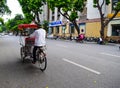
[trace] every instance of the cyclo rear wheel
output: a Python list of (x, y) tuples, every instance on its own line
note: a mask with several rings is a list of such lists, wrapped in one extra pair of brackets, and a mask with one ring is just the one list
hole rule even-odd
[(36, 54), (36, 58), (39, 64), (40, 70), (43, 71), (46, 69), (47, 65), (47, 59), (43, 52), (40, 52), (40, 50), (37, 50)]
[(22, 61), (24, 62), (26, 56), (25, 55), (25, 47), (24, 46), (20, 48), (20, 53)]

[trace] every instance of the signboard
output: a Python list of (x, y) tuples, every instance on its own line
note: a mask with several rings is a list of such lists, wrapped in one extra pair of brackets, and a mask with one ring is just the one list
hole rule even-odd
[(49, 23), (49, 27), (58, 26), (62, 24), (62, 21), (57, 21)]

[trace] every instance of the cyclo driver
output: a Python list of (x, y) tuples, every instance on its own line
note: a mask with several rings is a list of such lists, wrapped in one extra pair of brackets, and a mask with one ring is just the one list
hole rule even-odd
[(45, 38), (46, 36), (46, 32), (42, 27), (42, 25), (38, 24), (38, 29), (35, 30), (30, 36), (30, 37), (35, 38), (34, 46), (33, 51), (33, 59), (32, 63), (35, 64), (36, 60), (36, 53), (37, 49), (41, 48), (46, 46), (46, 42)]

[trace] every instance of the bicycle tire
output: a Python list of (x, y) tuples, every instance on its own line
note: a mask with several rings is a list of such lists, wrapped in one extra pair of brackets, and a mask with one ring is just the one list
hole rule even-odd
[(41, 52), (42, 53), (38, 52), (37, 53), (37, 60), (39, 64), (40, 69), (43, 73), (44, 70), (46, 70), (47, 64), (47, 59), (45, 55)]
[(25, 60), (25, 56), (24, 47), (21, 47), (20, 49), (20, 53), (22, 61), (23, 63)]

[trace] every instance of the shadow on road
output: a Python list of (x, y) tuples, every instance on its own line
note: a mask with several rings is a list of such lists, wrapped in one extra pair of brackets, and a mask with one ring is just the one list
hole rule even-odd
[(13, 59), (16, 61), (12, 61), (14, 60), (5, 63), (5, 62), (0, 64), (1, 74), (3, 75), (9, 73), (9, 76), (11, 73), (14, 77), (14, 74), (16, 76), (17, 75), (21, 76), (19, 75), (24, 76), (22, 75), (27, 76), (29, 76), (27, 75), (32, 76), (33, 75), (34, 77), (35, 74), (39, 74), (39, 75), (43, 73), (44, 72), (40, 72), (42, 71), (38, 68), (40, 67), (36, 67), (38, 66), (32, 64), (30, 59), (26, 59), (24, 63), (22, 61), (20, 58)]

